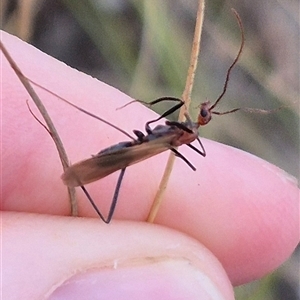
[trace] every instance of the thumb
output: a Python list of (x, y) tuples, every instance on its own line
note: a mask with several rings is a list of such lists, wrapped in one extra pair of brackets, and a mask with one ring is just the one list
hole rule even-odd
[(134, 222), (120, 222), (116, 221), (109, 225), (103, 224), (96, 219), (64, 217), (18, 213), (3, 213), (3, 255), (6, 261), (2, 276), (6, 278), (3, 293), (3, 299), (142, 299), (234, 299), (232, 287), (228, 278), (220, 263), (209, 251), (196, 241), (180, 233), (160, 226)]

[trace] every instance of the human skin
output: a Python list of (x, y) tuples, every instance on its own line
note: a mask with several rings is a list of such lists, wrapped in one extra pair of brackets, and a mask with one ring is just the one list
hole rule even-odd
[[(69, 204), (66, 189), (60, 178), (62, 169), (56, 149), (48, 133), (30, 114), (25, 101), (30, 98), (6, 60), (2, 55), (2, 194), (1, 198), (3, 249), (3, 279), (5, 299), (33, 299), (49, 295), (60, 286), (52, 296), (62, 293), (62, 299), (73, 298), (81, 292), (101, 293), (105, 299), (119, 293), (125, 297), (122, 285), (126, 277), (126, 286), (131, 291), (137, 289), (136, 294), (143, 293), (143, 299), (153, 298), (153, 291), (159, 292), (164, 300), (172, 291), (177, 295), (190, 295), (197, 299), (208, 299), (214, 295), (221, 295), (226, 299), (233, 299), (232, 285), (242, 284), (259, 278), (275, 269), (288, 258), (299, 242), (299, 229), (298, 216), (299, 192), (295, 180), (278, 168), (248, 153), (208, 140), (202, 140), (208, 156), (204, 158), (183, 146), (179, 149), (197, 169), (194, 173), (183, 161), (177, 158), (162, 206), (155, 221), (159, 226), (145, 223), (168, 156), (167, 152), (130, 167), (126, 171), (113, 221), (108, 225), (102, 223), (81, 191), (77, 192), (80, 218), (69, 217)], [(68, 100), (115, 124), (130, 133), (135, 129), (143, 129), (146, 122), (157, 117), (154, 113), (139, 104), (133, 104), (120, 110), (115, 110), (132, 99), (114, 88), (70, 68), (6, 33), (2, 33), (1, 40), (22, 71), (27, 77)], [(71, 162), (82, 160), (106, 147), (128, 139), (119, 132), (63, 103), (56, 97), (41, 89), (35, 88), (47, 108), (62, 139)], [(101, 211), (107, 215), (118, 173), (86, 186)], [(93, 280), (100, 280), (96, 287), (92, 284)], [(70, 278), (69, 285), (60, 285)], [(127, 297), (134, 300), (132, 293)]]

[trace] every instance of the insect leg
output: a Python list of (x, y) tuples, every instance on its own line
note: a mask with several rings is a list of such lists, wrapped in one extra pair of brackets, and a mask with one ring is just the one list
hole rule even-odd
[(124, 175), (126, 168), (122, 168), (120, 173), (115, 190), (113, 198), (109, 212), (107, 219), (105, 222), (105, 223), (109, 224), (111, 220), (114, 213), (117, 202), (118, 197), (121, 185)]
[(182, 123), (175, 121), (166, 121), (166, 125), (171, 126), (176, 126), (176, 127), (185, 131), (189, 133), (193, 133), (193, 131), (185, 125)]
[(162, 97), (147, 103), (148, 106), (151, 106), (158, 103), (165, 101), (169, 101), (180, 102), (181, 106), (184, 104), (184, 101), (179, 98), (166, 96), (164, 97)]
[(80, 186), (86, 196), (90, 202), (96, 212), (102, 220), (103, 222), (107, 223), (107, 222), (104, 217), (101, 213), (96, 205), (92, 199), (88, 192), (85, 188), (84, 186)]
[(118, 197), (120, 189), (121, 184), (123, 179), (126, 168), (125, 168), (121, 170), (117, 183), (114, 194), (112, 202), (110, 207), (109, 212), (107, 219), (105, 219), (105, 218), (99, 210), (95, 203), (92, 199), (88, 192), (84, 186), (81, 186), (82, 189), (84, 193), (90, 202), (96, 212), (101, 219), (104, 223), (109, 224), (113, 216), (117, 202)]
[[(193, 131), (189, 128), (183, 124), (175, 121), (167, 121), (166, 124), (170, 126), (175, 126), (189, 133), (193, 133)], [(204, 157), (206, 156), (206, 152), (204, 146), (198, 136), (197, 138), (197, 142), (198, 141), (200, 146), (202, 150), (203, 151), (201, 151), (195, 147), (191, 144), (185, 144), (195, 151)]]
[(165, 101), (169, 101), (180, 102), (171, 108), (158, 117), (157, 119), (147, 122), (145, 126), (145, 129), (148, 134), (150, 134), (153, 132), (152, 131), (149, 125), (150, 124), (154, 122), (158, 121), (163, 118), (169, 115), (177, 110), (182, 106), (184, 105), (184, 101), (180, 99), (179, 98), (166, 96), (167, 97), (162, 97), (157, 99), (150, 102), (146, 102), (141, 100), (134, 100), (119, 108), (117, 109), (123, 108), (135, 102), (143, 103), (145, 105), (149, 107), (150, 107), (155, 104)]
[(141, 142), (143, 142), (145, 136), (144, 133), (140, 132), (142, 131), (137, 130), (133, 130), (133, 132), (137, 137), (138, 139), (137, 140)]
[[(188, 127), (184, 124), (176, 121), (168, 121), (167, 120), (166, 125), (173, 126), (175, 126), (189, 133), (193, 133), (193, 131)], [(201, 151), (195, 147), (191, 144), (187, 144), (187, 146), (188, 146), (195, 151), (204, 157), (206, 156), (206, 152), (204, 147), (199, 137), (197, 137), (197, 141), (198, 141), (200, 146), (201, 146), (202, 151)], [(189, 122), (191, 121), (189, 120), (188, 120)]]
[(206, 156), (206, 152), (204, 147), (199, 138), (197, 138), (198, 141), (202, 149), (202, 151), (201, 151), (197, 148), (191, 144), (185, 144), (195, 151), (204, 157)]
[(194, 171), (196, 171), (196, 169), (183, 155), (175, 149), (174, 148), (170, 148), (170, 149), (175, 155), (176, 156), (180, 158), (185, 162), (187, 163), (190, 168)]
[(147, 122), (145, 126), (145, 129), (148, 134), (151, 134), (152, 132), (152, 131), (149, 125), (150, 124), (160, 120), (165, 117), (166, 117), (174, 112), (184, 105), (184, 103), (181, 99), (172, 97), (164, 97), (157, 99), (149, 103), (147, 103), (151, 106), (160, 102), (167, 101), (173, 101), (180, 102), (166, 111), (161, 115), (157, 118), (153, 120)]

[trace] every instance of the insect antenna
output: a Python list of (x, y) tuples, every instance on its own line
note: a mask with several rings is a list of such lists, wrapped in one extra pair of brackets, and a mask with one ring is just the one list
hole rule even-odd
[(209, 101), (203, 102), (205, 103), (200, 104), (200, 111), (198, 117), (197, 124), (198, 128), (200, 126), (206, 125), (211, 120), (212, 116), (212, 114), (221, 115), (232, 113), (242, 109), (241, 108), (237, 108), (227, 111), (223, 112), (213, 111), (213, 110), (218, 104), (223, 97), (227, 90), (228, 85), (231, 72), (234, 66), (235, 66), (239, 59), (241, 55), (244, 46), (245, 40), (244, 31), (241, 19), (239, 15), (236, 11), (237, 10), (232, 9), (233, 12), (237, 20), (240, 29), (241, 35), (241, 42), (239, 50), (237, 55), (227, 71), (225, 81), (222, 92), (221, 93), (214, 103), (211, 106)]
[[(200, 113), (198, 119), (198, 123), (201, 125), (207, 124), (211, 118), (211, 114), (219, 115), (223, 115), (233, 113), (240, 110), (246, 112), (264, 114), (271, 114), (276, 112), (286, 107), (285, 106), (281, 106), (277, 108), (271, 110), (267, 110), (254, 108), (235, 108), (228, 111), (223, 112), (213, 111), (213, 110), (218, 104), (223, 97), (227, 90), (229, 80), (231, 72), (234, 67), (238, 61), (242, 53), (243, 47), (244, 49), (245, 40), (243, 24), (239, 15), (234, 8), (232, 10), (237, 20), (240, 29), (241, 35), (241, 43), (239, 51), (236, 57), (233, 62), (228, 69), (225, 80), (224, 86), (222, 92), (214, 103), (214, 104), (208, 107), (207, 102), (201, 105)], [(207, 119), (204, 121), (202, 120)]]
[(217, 105), (220, 101), (224, 95), (226, 93), (230, 76), (231, 71), (238, 61), (240, 57), (244, 46), (245, 40), (244, 31), (241, 19), (239, 15), (236, 11), (237, 10), (232, 9), (233, 12), (236, 18), (240, 29), (241, 35), (241, 43), (239, 51), (236, 57), (231, 65), (228, 69), (222, 93), (219, 96), (215, 102), (211, 107), (210, 105), (209, 111), (213, 114), (221, 115), (231, 113), (236, 111), (240, 109), (239, 108), (231, 110), (231, 111), (221, 113), (219, 112), (214, 112), (212, 111)]

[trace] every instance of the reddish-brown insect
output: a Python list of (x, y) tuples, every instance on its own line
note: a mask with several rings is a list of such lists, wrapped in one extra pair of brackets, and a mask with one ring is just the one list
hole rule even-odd
[[(230, 74), (232, 69), (237, 62), (241, 54), (244, 44), (244, 35), (242, 25), (240, 19), (236, 13), (237, 19), (241, 30), (242, 40), (239, 51), (234, 61), (228, 69), (223, 90), (219, 97), (212, 105), (208, 102), (204, 102), (200, 106), (198, 117), (196, 122), (192, 122), (188, 114), (185, 114), (186, 122), (166, 121), (164, 125), (158, 125), (152, 129), (149, 125), (169, 115), (184, 105), (184, 101), (178, 98), (170, 97), (162, 97), (147, 104), (151, 106), (164, 101), (169, 101), (178, 102), (156, 119), (146, 123), (145, 127), (146, 135), (137, 129), (133, 131), (136, 137), (133, 137), (120, 128), (109, 122), (77, 106), (62, 98), (27, 78), (25, 79), (32, 83), (48, 91), (70, 105), (83, 112), (111, 126), (131, 138), (131, 141), (123, 142), (117, 144), (103, 150), (91, 158), (82, 161), (68, 167), (62, 175), (62, 179), (65, 184), (70, 187), (80, 186), (86, 195), (99, 216), (106, 224), (111, 221), (116, 205), (121, 184), (126, 168), (129, 166), (168, 150), (170, 150), (177, 156), (184, 160), (195, 172), (196, 168), (175, 148), (184, 144), (203, 156), (207, 155), (199, 137), (198, 132), (199, 127), (207, 124), (211, 119), (213, 114), (222, 115), (231, 113), (241, 109), (239, 108), (224, 112), (213, 111), (226, 92)], [(121, 170), (107, 218), (102, 215), (85, 188), (84, 185), (108, 176), (119, 170)], [(197, 140), (201, 148), (200, 150), (190, 143)], [(267, 111), (251, 109), (242, 109), (246, 111), (271, 112)], [(3, 52), (5, 48), (0, 43)], [(26, 77), (18, 70), (21, 76)]]
[[(170, 114), (185, 103), (177, 98), (166, 97), (155, 100), (151, 104), (168, 100), (180, 102), (155, 120), (147, 122), (145, 127), (147, 135), (138, 130), (133, 130), (137, 138), (132, 141), (122, 142), (105, 149), (101, 151), (90, 159), (84, 160), (69, 167), (62, 176), (62, 179), (66, 185), (75, 187), (80, 185), (100, 217), (105, 223), (109, 223), (113, 215), (117, 200), (121, 184), (126, 168), (131, 165), (156, 155), (167, 150), (171, 150), (177, 156), (184, 160), (193, 170), (196, 170), (194, 166), (179, 152), (174, 148), (186, 144), (198, 153), (205, 157), (205, 151), (198, 136), (198, 123), (193, 123), (188, 116), (187, 121), (182, 123), (166, 121), (166, 125), (159, 125), (152, 129), (150, 128), (150, 124)], [(105, 177), (118, 170), (121, 170), (109, 212), (108, 217), (105, 219), (96, 206), (83, 185)], [(201, 151), (189, 143), (197, 139), (201, 147)]]
[[(238, 108), (224, 112), (218, 112), (213, 110), (225, 94), (227, 87), (231, 70), (237, 62), (241, 54), (244, 44), (244, 34), (241, 21), (238, 15), (236, 15), (241, 31), (241, 43), (239, 51), (234, 61), (228, 69), (222, 93), (212, 105), (208, 102), (204, 102), (200, 106), (197, 122), (192, 122), (188, 114), (185, 114), (186, 122), (166, 121), (165, 125), (158, 125), (152, 129), (149, 125), (169, 115), (185, 104), (181, 99), (172, 97), (162, 97), (147, 104), (151, 106), (164, 101), (173, 101), (178, 103), (157, 118), (146, 123), (145, 127), (146, 135), (137, 129), (133, 131), (136, 137), (131, 141), (119, 143), (103, 150), (94, 156), (90, 158), (77, 163), (67, 168), (61, 177), (64, 183), (68, 186), (73, 187), (80, 186), (83, 190), (99, 216), (106, 223), (110, 222), (114, 212), (117, 201), (122, 180), (127, 167), (134, 164), (170, 149), (174, 154), (182, 159), (195, 171), (197, 169), (175, 148), (185, 144), (204, 157), (207, 154), (199, 138), (198, 132), (199, 127), (207, 124), (211, 119), (213, 114), (221, 115), (231, 113), (240, 109)], [(83, 185), (96, 181), (109, 175), (119, 170), (121, 170), (107, 218), (102, 215)], [(201, 151), (190, 143), (197, 140), (201, 148)], [(83, 111), (92, 116), (102, 120), (89, 112)], [(84, 110), (74, 106), (82, 111)]]
[[(63, 174), (61, 178), (66, 185), (73, 187), (80, 186), (86, 195), (101, 219), (106, 223), (110, 222), (114, 212), (122, 180), (127, 167), (134, 164), (170, 149), (174, 154), (182, 159), (195, 171), (197, 169), (175, 148), (184, 144), (203, 156), (207, 156), (205, 150), (199, 138), (198, 133), (199, 127), (207, 124), (211, 119), (213, 114), (222, 115), (231, 113), (241, 109), (239, 108), (224, 112), (218, 112), (213, 110), (225, 94), (227, 87), (231, 70), (237, 62), (241, 54), (244, 44), (244, 35), (240, 19), (238, 18), (239, 25), (241, 30), (242, 40), (239, 51), (234, 61), (228, 69), (223, 90), (217, 100), (211, 106), (210, 102), (203, 102), (200, 106), (197, 122), (192, 122), (188, 114), (185, 114), (186, 122), (166, 121), (164, 125), (158, 125), (152, 129), (149, 125), (169, 115), (185, 104), (181, 99), (172, 97), (162, 97), (147, 104), (151, 106), (164, 101), (173, 101), (178, 103), (157, 118), (146, 123), (145, 127), (146, 135), (138, 130), (133, 130), (136, 137), (133, 141), (123, 142), (117, 144), (103, 150), (93, 157), (70, 166)], [(107, 176), (121, 169), (107, 219), (102, 215), (85, 188), (84, 185)], [(190, 143), (197, 140), (201, 148), (201, 151)]]

